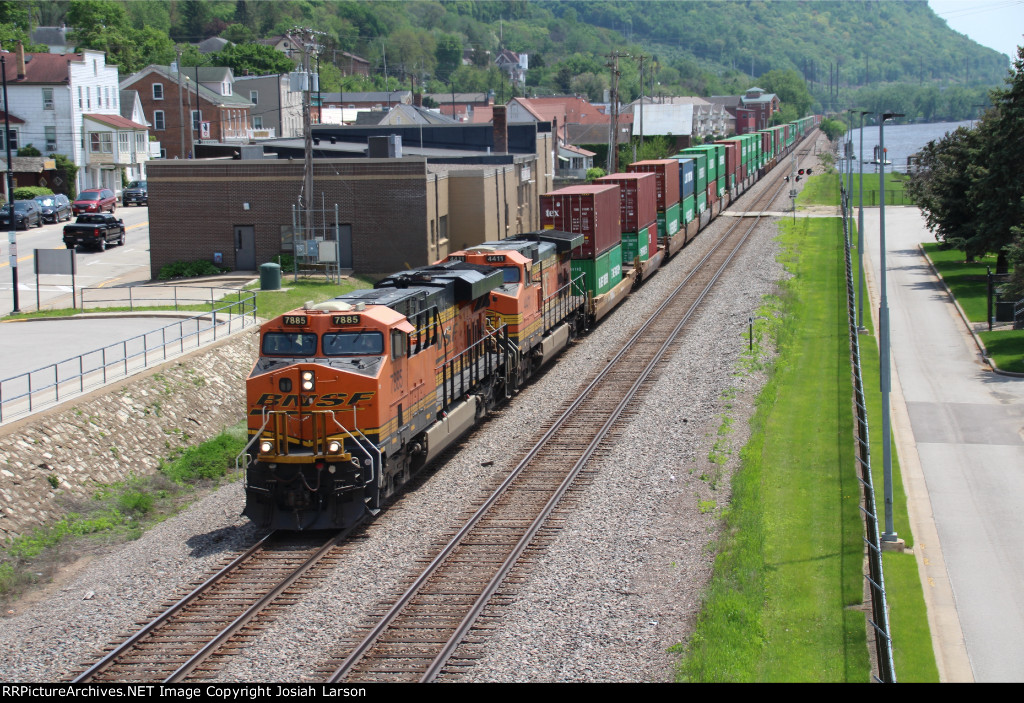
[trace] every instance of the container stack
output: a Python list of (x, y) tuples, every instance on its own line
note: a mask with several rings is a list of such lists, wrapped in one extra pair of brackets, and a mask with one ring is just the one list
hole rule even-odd
[(582, 234), (584, 238), (582, 245), (572, 250), (571, 273), (574, 280), (582, 274), (586, 290), (593, 298), (606, 293), (622, 280), (622, 245), (620, 217), (621, 210), (619, 188), (618, 184), (595, 184), (568, 187), (541, 195), (540, 200), (542, 228)]
[(680, 201), (680, 227), (683, 228), (696, 218), (696, 203), (695, 194), (696, 172), (696, 159), (689, 157), (678, 157), (673, 159), (678, 164)]
[(678, 159), (688, 158), (695, 159), (695, 173), (694, 184), (696, 213), (698, 217), (708, 209), (707, 193), (709, 184), (712, 180), (710, 173), (709, 155), (705, 150), (695, 147), (691, 147), (684, 150), (672, 157)]
[(714, 145), (724, 147), (725, 175), (725, 190), (734, 190), (743, 179), (741, 175), (742, 154), (742, 142), (737, 137), (733, 140), (724, 140), (716, 141)]
[(652, 173), (656, 176), (657, 194), (657, 237), (665, 242), (678, 232), (681, 225), (681, 187), (679, 162), (674, 159), (660, 159), (634, 162), (627, 167), (627, 171), (635, 173)]
[(657, 241), (657, 179), (654, 173), (616, 173), (596, 179), (594, 184), (610, 184), (619, 186), (622, 254), (622, 263), (632, 265), (636, 260), (645, 261), (656, 251)]

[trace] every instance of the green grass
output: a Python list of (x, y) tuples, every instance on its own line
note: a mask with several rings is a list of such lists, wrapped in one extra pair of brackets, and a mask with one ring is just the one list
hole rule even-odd
[[(905, 191), (906, 175), (887, 171), (885, 175), (885, 201), (887, 205), (913, 205)], [(881, 201), (880, 181), (878, 173), (865, 171), (863, 179), (864, 185), (864, 207), (878, 207)], [(860, 177), (856, 169), (853, 174), (851, 192), (851, 203), (855, 206), (859, 205), (860, 199)]]
[(838, 173), (833, 172), (824, 174), (811, 176), (807, 181), (797, 197), (797, 204), (802, 206), (817, 205), (827, 205), (838, 206), (840, 202), (839, 198)]
[[(971, 322), (986, 322), (988, 313), (988, 302), (987, 269), (995, 270), (996, 256), (991, 254), (980, 257), (975, 262), (966, 262), (963, 251), (955, 249), (942, 249), (939, 243), (929, 242), (922, 245), (934, 266)], [(997, 330), (978, 332), (989, 356), (1000, 370), (1024, 373), (1024, 330)]]
[(987, 318), (987, 267), (995, 271), (996, 259), (995, 255), (986, 255), (973, 262), (966, 262), (963, 251), (955, 249), (941, 249), (941, 245), (935, 241), (922, 244), (925, 251), (971, 322), (985, 322)]
[[(714, 575), (692, 639), (676, 650), (685, 652), (678, 669), (679, 681), (867, 681), (870, 675), (862, 600), (863, 524), (858, 506), (860, 491), (853, 454), (850, 371), (845, 300), (845, 281), (839, 221), (808, 218), (794, 223), (781, 222), (788, 266), (796, 276), (787, 283), (781, 300), (772, 300), (758, 315), (767, 319), (768, 338), (774, 338), (779, 351), (766, 386), (758, 398), (751, 438), (741, 454), (741, 467), (733, 479), (733, 499), (724, 512), (726, 530), (718, 549)], [(896, 667), (909, 670), (901, 680), (937, 680), (915, 561), (911, 555), (887, 555), (902, 607), (892, 623), (914, 633), (899, 631)], [(896, 494), (898, 534), (912, 542), (901, 488)], [(874, 367), (865, 369), (867, 387), (877, 387), (877, 353)], [(879, 422), (874, 424), (875, 452), (880, 455)], [(881, 471), (881, 460), (872, 461), (876, 473)], [(757, 363), (747, 359), (740, 368)]]
[(149, 527), (180, 511), (190, 503), (199, 487), (218, 483), (233, 474), (235, 457), (247, 441), (247, 432), (243, 421), (203, 444), (187, 449), (174, 450), (155, 475), (135, 477), (113, 484), (97, 485), (89, 500), (64, 500), (66, 512), (55, 524), (36, 529), (3, 545), (0, 549), (0, 601), (15, 598), (30, 585), (46, 577), (61, 566), (102, 545), (136, 539)]

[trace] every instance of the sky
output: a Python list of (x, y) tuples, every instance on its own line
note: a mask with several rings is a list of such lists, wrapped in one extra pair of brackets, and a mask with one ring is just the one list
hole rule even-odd
[(946, 21), (951, 29), (966, 35), (978, 43), (996, 50), (1009, 56), (1011, 60), (1016, 57), (1017, 47), (1024, 43), (1024, 0), (929, 0), (929, 5), (940, 18)]

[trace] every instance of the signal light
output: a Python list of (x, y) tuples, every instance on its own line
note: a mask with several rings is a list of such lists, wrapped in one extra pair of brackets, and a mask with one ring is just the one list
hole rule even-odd
[(804, 168), (803, 170), (802, 168), (798, 170), (798, 174), (803, 175), (804, 173)]
[(790, 177), (789, 176), (785, 176), (784, 179), (785, 182), (789, 182), (790, 181)]
[(812, 169), (811, 168), (807, 168), (806, 170), (806, 174), (809, 175), (812, 173)]
[(315, 386), (314, 372), (306, 370), (301, 373), (301, 389), (304, 391), (312, 391)]
[(801, 176), (799, 175), (797, 176), (796, 177), (796, 181), (797, 181), (801, 180)]

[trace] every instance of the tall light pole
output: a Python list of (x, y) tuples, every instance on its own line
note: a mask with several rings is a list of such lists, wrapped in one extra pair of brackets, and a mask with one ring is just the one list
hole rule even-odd
[(898, 539), (894, 529), (891, 443), (890, 394), (891, 390), (890, 349), (890, 329), (887, 293), (885, 219), (884, 177), (885, 171), (884, 123), (887, 119), (904, 116), (898, 113), (883, 113), (879, 124), (880, 144), (880, 230), (881, 294), (879, 312), (880, 356), (880, 388), (882, 396), (883, 423), (882, 428), (885, 508), (885, 531), (882, 536), (882, 541), (894, 542)]
[(874, 114), (870, 112), (861, 110), (860, 116), (859, 175), (859, 201), (858, 224), (858, 256), (859, 260), (858, 293), (858, 332), (867, 332), (863, 320), (864, 274), (864, 241), (863, 194), (864, 187), (863, 178), (863, 131), (865, 115)]
[(12, 313), (20, 313), (18, 284), (16, 230), (13, 201), (14, 200), (13, 187), (12, 155), (10, 138), (9, 117), (9, 105), (7, 93), (6, 64), (6, 57), (0, 56), (0, 70), (2, 77), (4, 115), (6, 159), (7, 163), (6, 181), (7, 185), (7, 205), (10, 230), (8, 234), (9, 246), (9, 259), (12, 275), (12, 300), (13, 304)]

